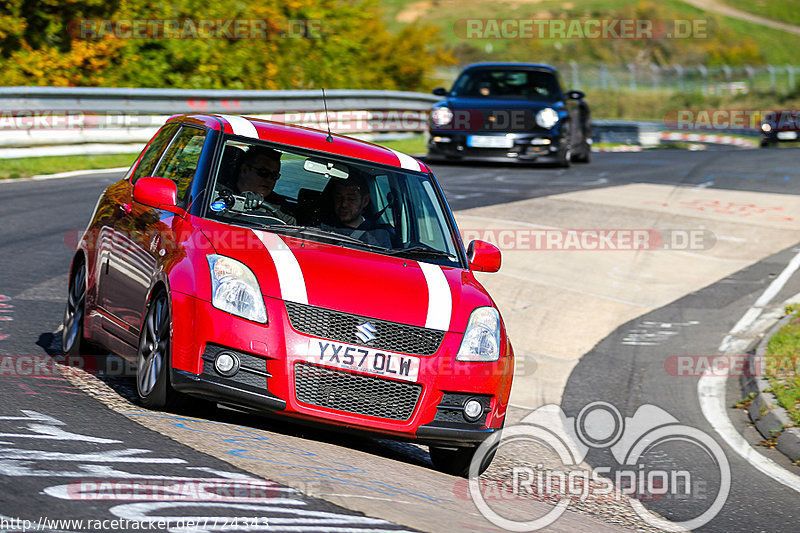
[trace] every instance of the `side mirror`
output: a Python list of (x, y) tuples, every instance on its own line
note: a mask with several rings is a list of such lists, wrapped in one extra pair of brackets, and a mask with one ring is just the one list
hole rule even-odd
[(476, 240), (472, 240), (468, 246), (467, 254), (470, 264), (470, 269), (483, 272), (495, 272), (499, 271), (501, 264), (501, 251), (494, 245), (484, 241)]
[(434, 89), (433, 89), (432, 93), (437, 96), (447, 96), (448, 93), (446, 89), (442, 87), (438, 87)]
[(167, 210), (173, 212), (177, 212), (177, 188), (175, 183), (171, 180), (159, 177), (143, 177), (135, 182), (133, 192), (133, 197), (134, 201), (150, 207)]
[(577, 90), (569, 90), (571, 91), (567, 91), (567, 97), (571, 99), (578, 100), (585, 98), (585, 94), (583, 91)]

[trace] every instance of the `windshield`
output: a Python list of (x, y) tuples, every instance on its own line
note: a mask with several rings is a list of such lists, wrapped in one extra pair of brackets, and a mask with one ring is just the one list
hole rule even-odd
[(408, 171), (359, 160), (346, 159), (322, 153), (276, 146), (227, 140), (211, 186), (213, 190), (206, 211), (209, 218), (242, 226), (265, 229), (310, 240), (450, 266), (460, 267), (457, 245), (445, 215), (445, 209), (436, 194), (431, 176), (425, 173)]
[(499, 99), (524, 98), (528, 99), (555, 100), (561, 98), (561, 88), (556, 76), (553, 72), (539, 70), (501, 69), (473, 69), (465, 72), (457, 79), (450, 94), (454, 96)]

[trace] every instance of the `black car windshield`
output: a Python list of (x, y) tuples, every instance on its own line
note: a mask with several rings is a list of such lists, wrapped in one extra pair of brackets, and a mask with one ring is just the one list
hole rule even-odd
[(483, 98), (492, 99), (517, 99), (556, 100), (561, 98), (562, 93), (557, 76), (553, 72), (542, 70), (498, 69), (472, 69), (464, 72), (456, 81), (450, 93), (451, 96)]
[(367, 161), (335, 157), (328, 154), (278, 145), (271, 146), (228, 139), (214, 177), (209, 184), (214, 193), (208, 195), (207, 216), (212, 219), (241, 226), (258, 228), (310, 240), (450, 266), (461, 266), (457, 243), (448, 221), (446, 208), (437, 195), (430, 175), (372, 163)]

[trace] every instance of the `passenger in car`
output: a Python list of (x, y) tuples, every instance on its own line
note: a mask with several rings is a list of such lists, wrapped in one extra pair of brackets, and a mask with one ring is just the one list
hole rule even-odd
[(353, 174), (345, 180), (333, 182), (330, 191), (332, 202), (333, 226), (345, 231), (340, 231), (369, 244), (373, 244), (387, 248), (392, 248), (392, 241), (394, 234), (394, 228), (387, 224), (380, 223), (374, 218), (365, 217), (365, 210), (370, 202), (370, 193), (364, 180), (358, 174)]

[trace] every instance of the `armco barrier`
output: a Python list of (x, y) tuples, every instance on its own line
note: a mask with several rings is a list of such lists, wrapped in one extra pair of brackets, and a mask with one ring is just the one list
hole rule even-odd
[[(0, 87), (0, 148), (11, 148), (94, 143), (145, 143), (168, 117), (175, 114), (195, 112), (232, 114), (242, 114), (324, 129), (329, 122), (333, 131), (339, 133), (417, 133), (426, 131), (428, 110), (441, 97), (415, 92), (370, 90), (326, 90), (328, 114), (326, 122), (321, 91), (313, 90), (288, 91), (210, 90), (117, 88)], [(593, 141), (643, 146), (654, 146), (671, 137), (665, 135), (663, 122), (599, 120), (593, 122)], [(17, 150), (1, 150), (0, 157), (22, 157)], [(12, 117), (25, 115), (27, 123), (14, 123)], [(698, 142), (716, 142), (717, 136), (706, 136)]]

